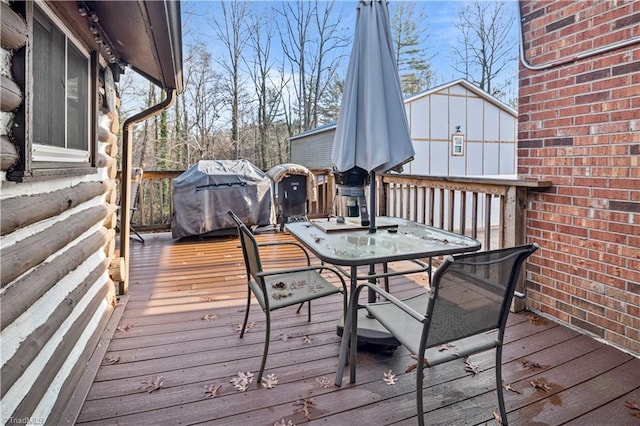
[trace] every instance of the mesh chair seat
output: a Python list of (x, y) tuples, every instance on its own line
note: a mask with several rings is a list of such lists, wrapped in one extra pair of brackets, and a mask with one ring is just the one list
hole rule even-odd
[[(329, 282), (315, 270), (303, 270), (305, 271), (283, 273), (273, 276), (265, 276), (264, 279), (269, 299), (269, 306), (270, 310), (274, 310), (312, 300), (333, 294), (342, 293), (341, 289)], [(261, 307), (265, 310), (266, 306), (261, 287), (255, 280), (250, 280), (249, 285)]]
[[(456, 304), (450, 303), (447, 309), (442, 310), (443, 314), (432, 319), (431, 332), (429, 338), (430, 342), (425, 353), (425, 357), (428, 361), (427, 367), (433, 366), (475, 353), (494, 348), (500, 343), (495, 337), (484, 334), (478, 334), (477, 322), (473, 318), (478, 316), (477, 311), (466, 312)], [(366, 309), (374, 317), (404, 346), (414, 355), (418, 355), (421, 336), (424, 326), (394, 304), (382, 302), (367, 305)], [(425, 311), (429, 297), (426, 293), (402, 300), (406, 305), (418, 312)], [(438, 350), (438, 346), (445, 343), (453, 345), (451, 350), (444, 351)], [(459, 337), (455, 340), (451, 340), (446, 337), (454, 335)]]

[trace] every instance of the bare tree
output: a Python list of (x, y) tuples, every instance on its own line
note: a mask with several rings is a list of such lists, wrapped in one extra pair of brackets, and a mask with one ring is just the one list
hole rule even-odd
[[(155, 120), (144, 120), (143, 133), (141, 139), (141, 151), (137, 154), (138, 162), (138, 166), (143, 168), (150, 167), (155, 168), (157, 162), (154, 158), (153, 165), (148, 161), (149, 151), (153, 149), (155, 152), (156, 142), (157, 140), (155, 132), (156, 126)], [(157, 100), (156, 87), (153, 83), (149, 82), (147, 97), (147, 108), (148, 108), (158, 103)], [(134, 157), (136, 156), (134, 152)]]
[(214, 139), (219, 118), (221, 114), (222, 94), (218, 89), (221, 85), (222, 77), (213, 68), (213, 60), (211, 54), (204, 43), (196, 43), (189, 47), (187, 57), (184, 62), (184, 83), (185, 90), (182, 96), (184, 100), (183, 113), (183, 125), (188, 135), (187, 146), (187, 165), (200, 159), (215, 155)]
[(241, 69), (240, 68), (242, 55), (249, 38), (249, 33), (245, 24), (248, 18), (248, 7), (246, 2), (236, 1), (221, 1), (222, 21), (213, 19), (213, 29), (225, 48), (225, 58), (221, 60), (220, 64), (224, 70), (231, 109), (231, 139), (235, 146), (237, 159), (240, 153), (239, 121), (240, 111), (240, 103), (243, 96), (242, 89)]
[(257, 130), (256, 144), (258, 163), (263, 170), (269, 166), (269, 135), (272, 124), (280, 112), (280, 107), (282, 96), (282, 78), (274, 81), (273, 76), (274, 63), (271, 54), (271, 47), (273, 36), (273, 28), (271, 19), (264, 20), (264, 16), (253, 15), (251, 20), (250, 43), (252, 56), (246, 63), (255, 91)]
[(504, 2), (485, 2), (476, 0), (460, 9), (459, 20), (455, 26), (460, 32), (458, 46), (454, 50), (454, 69), (488, 93), (495, 95), (499, 94), (500, 87), (496, 87), (496, 81), (501, 72), (514, 60), (514, 53), (517, 40), (510, 36), (511, 28), (515, 20), (513, 13), (508, 12)]
[(433, 79), (430, 63), (431, 57), (427, 56), (426, 42), (429, 36), (425, 23), (427, 22), (427, 17), (424, 12), (415, 8), (415, 2), (394, 2), (392, 9), (393, 14), (391, 20), (391, 31), (398, 69), (403, 93), (407, 95), (414, 94), (427, 89), (431, 86)]
[(297, 123), (298, 131), (307, 130), (318, 125), (320, 110), (319, 105), (343, 58), (346, 45), (346, 39), (341, 33), (341, 17), (333, 14), (333, 2), (310, 2), (298, 0), (294, 2), (285, 2), (278, 11), (286, 25), (280, 32), (282, 48), (291, 68), (291, 73), (297, 76), (294, 82), (294, 89), (296, 97), (298, 119)]

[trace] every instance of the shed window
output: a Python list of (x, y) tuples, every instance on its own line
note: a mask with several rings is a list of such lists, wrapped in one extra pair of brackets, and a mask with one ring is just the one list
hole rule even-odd
[(457, 156), (463, 156), (464, 154), (464, 135), (460, 133), (456, 133), (452, 135), (452, 155)]

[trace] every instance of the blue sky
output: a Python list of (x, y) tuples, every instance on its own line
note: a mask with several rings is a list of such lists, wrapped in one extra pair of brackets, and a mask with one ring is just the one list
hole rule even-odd
[[(416, 2), (415, 9), (422, 8), (427, 15), (426, 24), (426, 32), (429, 36), (425, 50), (431, 58), (432, 69), (436, 75), (436, 84), (447, 82), (460, 77), (451, 66), (453, 60), (451, 51), (458, 36), (453, 24), (457, 19), (459, 10), (468, 2), (462, 0), (448, 1), (425, 0)], [(193, 31), (199, 34), (202, 39), (206, 40), (215, 59), (223, 54), (219, 44), (215, 39), (211, 23), (215, 16), (220, 17), (220, 7), (218, 1), (203, 1), (183, 0), (183, 12), (188, 11), (192, 12), (189, 18), (183, 18), (183, 24), (190, 27), (189, 31)], [(343, 26), (347, 34), (352, 34), (355, 26), (357, 1), (337, 1), (335, 7), (339, 8)], [(261, 0), (248, 2), (255, 5), (255, 11), (266, 18), (271, 8), (278, 7), (280, 2), (274, 1)], [(509, 0), (504, 2), (514, 16), (516, 22), (518, 2), (514, 0)], [(518, 28), (514, 21), (513, 34), (515, 40), (518, 36)], [(395, 1), (391, 0), (389, 6), (392, 15)], [(274, 45), (274, 55), (281, 54), (278, 47)], [(512, 74), (517, 72), (517, 62), (514, 62)], [(190, 36), (185, 33), (185, 42), (188, 42)], [(347, 59), (342, 63), (346, 72)], [(269, 19), (283, 19), (277, 16)], [(513, 54), (517, 56), (517, 49)], [(347, 56), (350, 48), (347, 48)]]

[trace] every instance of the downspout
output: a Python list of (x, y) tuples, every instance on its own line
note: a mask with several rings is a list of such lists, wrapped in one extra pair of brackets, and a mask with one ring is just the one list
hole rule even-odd
[(577, 61), (625, 47), (640, 43), (640, 36), (635, 37), (630, 39), (613, 43), (602, 47), (577, 54), (573, 56), (561, 59), (557, 61), (539, 65), (531, 65), (525, 56), (524, 39), (524, 28), (523, 28), (525, 21), (522, 16), (521, 3), (520, 1), (519, 4), (518, 10), (520, 25), (520, 61), (525, 68), (529, 70), (537, 71), (550, 69), (571, 63)]
[(166, 98), (161, 102), (127, 119), (123, 125), (123, 139), (122, 162), (121, 180), (120, 235), (120, 257), (124, 258), (125, 268), (124, 281), (119, 284), (119, 294), (124, 296), (128, 291), (129, 276), (130, 222), (131, 218), (130, 209), (131, 201), (130, 197), (131, 193), (130, 189), (132, 164), (132, 150), (133, 128), (135, 124), (146, 120), (171, 107), (176, 98), (176, 89), (165, 90)]

